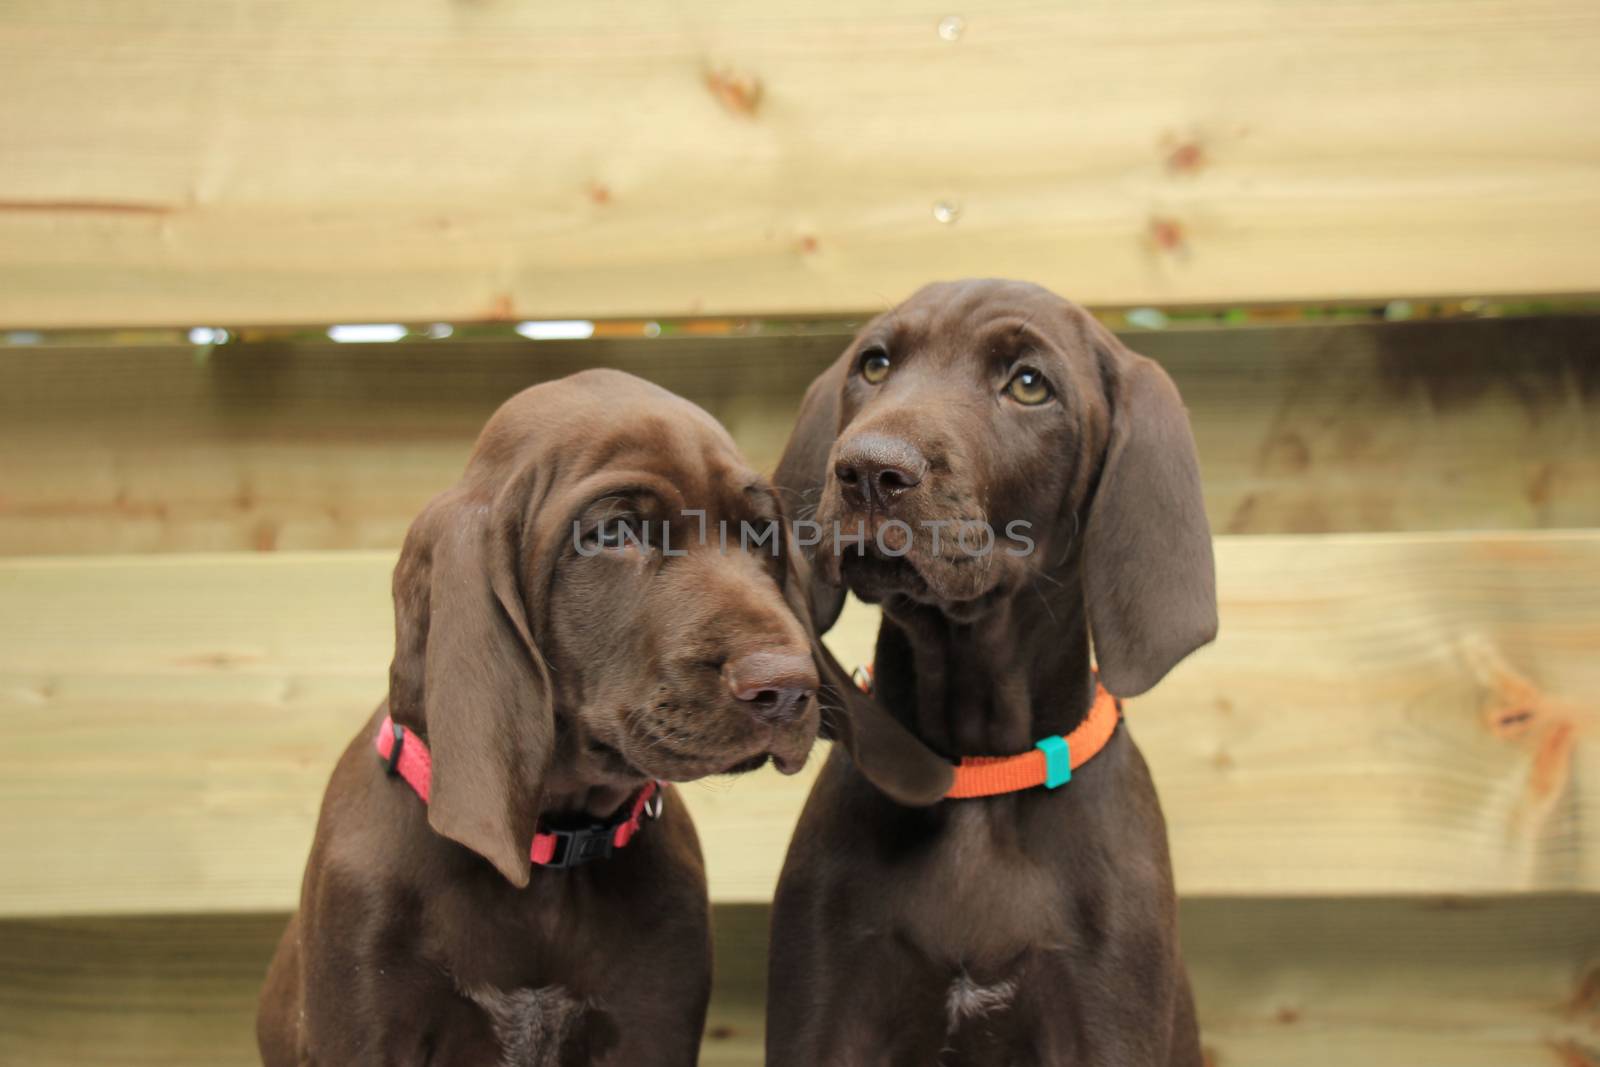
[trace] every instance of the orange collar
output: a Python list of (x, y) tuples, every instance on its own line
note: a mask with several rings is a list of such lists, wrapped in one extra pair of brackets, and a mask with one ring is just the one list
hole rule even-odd
[[(953, 784), (945, 795), (945, 799), (966, 799), (1005, 794), (1043, 786), (1054, 789), (1070, 780), (1072, 772), (1086, 763), (1103, 749), (1114, 734), (1121, 717), (1121, 701), (1097, 682), (1095, 698), (1085, 719), (1068, 735), (1048, 737), (1037, 742), (1032, 750), (1018, 755), (998, 757), (964, 757), (955, 769)], [(858, 688), (870, 696), (874, 691), (874, 673), (872, 665), (858, 666), (851, 676)]]
[(946, 795), (946, 799), (964, 799), (1004, 794), (1042, 786), (1053, 789), (1069, 781), (1073, 772), (1101, 751), (1112, 737), (1120, 720), (1121, 710), (1120, 701), (1097, 683), (1095, 699), (1085, 719), (1065, 737), (1053, 736), (1040, 740), (1032, 750), (1018, 755), (998, 757), (964, 757), (955, 770), (954, 781)]

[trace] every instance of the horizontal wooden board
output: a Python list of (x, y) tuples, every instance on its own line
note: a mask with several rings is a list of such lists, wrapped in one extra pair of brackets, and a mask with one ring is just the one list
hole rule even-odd
[(682, 338), (641, 341), (448, 343), (408, 345), (266, 344), (95, 349), (34, 348), (0, 352), (0, 554), (398, 547), (407, 525), (427, 500), (458, 479), (478, 431), (500, 403), (527, 386), (596, 366), (612, 366), (645, 376), (695, 400), (721, 419), (752, 458), (770, 467), (784, 446), (799, 399), (811, 377), (844, 348), (844, 337), (745, 340)]
[(1131, 345), (1165, 364), (1188, 406), (1201, 461), (1208, 513), (1215, 533), (1291, 533), (1585, 527), (1600, 526), (1600, 316), (1493, 321), (1160, 332), (1125, 335)]
[[(844, 327), (817, 336), (600, 340), (577, 343), (460, 342), (390, 345), (291, 344), (15, 349), (0, 352), (0, 554), (359, 548), (393, 548), (424, 501), (457, 478), (480, 425), (503, 399), (527, 385), (597, 364), (641, 374), (701, 404), (725, 422), (755, 465), (770, 470), (782, 450), (805, 386), (847, 343)], [(1258, 533), (1600, 526), (1600, 316), (1431, 323), (1178, 330), (1126, 334), (1130, 344), (1165, 363), (1184, 394), (1199, 441), (1209, 513), (1216, 532)]]
[(1536, 896), (1515, 900), (1367, 900), (1185, 901), (1181, 910), (1181, 932), (1210, 1061), (1216, 1067), (1346, 1067), (1353, 1064), (1400, 1067), (1587, 1067), (1600, 1059), (1600, 910), (1592, 897)]
[[(1253, 895), (1600, 891), (1600, 795), (1591, 785), (1599, 774), (1600, 533), (1553, 534), (1220, 538), (1218, 549), (1223, 637), (1130, 707), (1130, 726), (1152, 764), (1171, 824), (1179, 889), (1189, 895)], [(323, 785), (334, 758), (381, 694), (391, 647), (387, 553), (10, 560), (0, 563), (0, 713), (7, 728), (0, 756), (0, 854), (20, 858), (0, 868), (0, 916), (270, 910), (292, 905)], [(764, 773), (688, 787), (717, 901), (766, 901), (809, 778)], [(875, 616), (857, 604), (829, 637), (846, 664), (869, 657)]]
[(568, 0), (535, 5), (305, 0), (61, 0), (6, 5), (0, 18), (0, 323), (21, 325), (406, 320), (856, 310), (881, 306), (933, 277), (992, 273), (1034, 278), (1091, 303), (1126, 303), (1594, 291), (1600, 282), (1591, 236), (1600, 220), (1600, 146), (1591, 119), (1600, 101), (1600, 10), (1584, 0), (1150, 0), (1131, 12), (1124, 4), (891, 3), (731, 4), (718, 0), (641, 0), (623, 9)]
[[(232, 916), (177, 916), (0, 922), (0, 1063), (46, 1067), (246, 1067), (259, 1067), (254, 1034), (256, 1002), (267, 965), (287, 918), (282, 913)], [(752, 1067), (761, 1063), (762, 1011), (746, 981), (764, 972), (765, 908), (717, 909), (714, 914), (718, 976), (700, 1063), (706, 1067)]]
[[(1595, 996), (1600, 956), (1600, 910), (1588, 896), (1542, 896), (1461, 903), (1384, 900), (1186, 900), (1180, 921), (1210, 1062), (1221, 1067), (1343, 1067), (1354, 1062), (1373, 1067), (1575, 1067), (1595, 1061), (1600, 1012)], [(285, 918), (279, 915), (11, 921), (0, 925), (0, 1062), (51, 1067), (92, 1063), (112, 1067), (241, 1067), (254, 1063), (253, 1018), (258, 985)], [(709, 1067), (753, 1067), (761, 1063), (767, 908), (741, 906), (716, 908), (717, 980), (701, 1061)]]

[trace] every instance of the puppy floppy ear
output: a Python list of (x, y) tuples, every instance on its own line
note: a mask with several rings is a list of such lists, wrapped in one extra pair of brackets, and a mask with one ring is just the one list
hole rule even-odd
[[(829, 456), (840, 429), (840, 396), (847, 362), (843, 357), (815, 379), (808, 388), (795, 425), (772, 479), (780, 494), (789, 524), (804, 523), (812, 518), (827, 480)], [(809, 613), (816, 634), (826, 633), (837, 620), (845, 600), (845, 589), (829, 582), (820, 567), (809, 566), (802, 579), (806, 584)]]
[(861, 692), (828, 650), (817, 641), (814, 652), (822, 685), (819, 695), (823, 709), (821, 734), (844, 745), (857, 769), (880, 791), (899, 804), (917, 808), (932, 805), (945, 798), (954, 781), (954, 766), (927, 747), (900, 722), (885, 711), (875, 696)]
[[(874, 697), (860, 692), (849, 675), (819, 639), (837, 621), (847, 596), (844, 589), (828, 581), (819, 567), (791, 546), (785, 593), (792, 610), (806, 628), (820, 681), (821, 735), (843, 745), (860, 771), (878, 790), (904, 806), (928, 806), (941, 800), (953, 782), (953, 766), (928, 748), (882, 708)], [(827, 480), (829, 455), (840, 428), (839, 401), (848, 355), (820, 375), (808, 389), (798, 420), (773, 479), (786, 503), (786, 515), (799, 510), (804, 518), (812, 515)], [(832, 538), (824, 535), (822, 545), (832, 545)]]
[(812, 622), (806, 592), (809, 588), (808, 563), (796, 553), (789, 552), (789, 579), (785, 584), (786, 601), (807, 632), (811, 653), (819, 676), (820, 736), (845, 746), (858, 770), (880, 791), (902, 805), (917, 807), (931, 805), (943, 799), (953, 783), (953, 766), (924, 745), (906, 727), (883, 710), (874, 696), (860, 692), (850, 675), (825, 646)]
[(1183, 658), (1215, 637), (1218, 628), (1212, 541), (1203, 503), (1196, 449), (1185, 410), (1174, 384), (1158, 364), (1129, 350), (1107, 332), (1101, 331), (1102, 367), (1111, 408), (1110, 439), (1086, 525), (1083, 552), (1083, 577), (1089, 619), (1101, 682), (1116, 696), (1133, 697), (1153, 687)]
[(529, 630), (517, 565), (525, 483), (513, 478), (495, 495), (458, 487), (434, 499), (410, 528), (395, 573), (396, 647), (390, 675), (390, 712), (396, 721), (422, 733), (433, 760), (428, 815), (431, 828), (482, 855), (518, 888), (528, 884), (541, 789), (553, 750), (554, 726), (548, 677)]

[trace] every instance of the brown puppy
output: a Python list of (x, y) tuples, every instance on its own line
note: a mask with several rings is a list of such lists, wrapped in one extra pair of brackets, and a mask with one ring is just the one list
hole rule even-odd
[[(748, 470), (723, 428), (700, 409), (654, 386), (616, 371), (592, 371), (521, 392), (486, 424), (461, 482), (432, 501), (410, 528), (395, 574), (396, 645), (387, 701), (357, 734), (332, 773), (295, 916), (283, 937), (263, 991), (257, 1033), (266, 1064), (357, 1065), (694, 1064), (709, 994), (711, 957), (705, 877), (694, 828), (675, 791), (666, 789), (662, 813), (613, 853), (572, 869), (529, 868), (535, 832), (625, 820), (651, 780), (681, 781), (775, 762), (786, 773), (803, 764), (818, 726), (810, 639), (785, 598), (797, 586), (778, 539), (743, 551), (736, 535), (723, 550), (718, 522), (761, 530), (780, 517), (775, 494)], [(390, 776), (375, 743), (386, 714), (406, 730), (402, 762), (425, 746), (433, 759), (428, 803), (405, 777)], [(585, 846), (568, 837), (553, 858), (579, 860), (610, 851), (608, 829)]]
[[(1085, 716), (1094, 694), (1090, 634), (1104, 685), (1119, 697), (1142, 693), (1216, 632), (1213, 562), (1192, 437), (1177, 393), (1160, 366), (1129, 351), (1083, 310), (1032, 284), (975, 280), (930, 286), (867, 325), (839, 361), (813, 384), (775, 481), (815, 506), (823, 532), (811, 601), (818, 626), (832, 625), (847, 587), (885, 611), (876, 649), (876, 706), (945, 758), (1025, 753), (1041, 738), (1069, 733)], [(774, 908), (768, 1040), (769, 1065), (1200, 1065), (1195, 1015), (1179, 946), (1164, 820), (1145, 764), (1124, 727), (1063, 786), (905, 808), (866, 782), (852, 757), (836, 747), (812, 792), (789, 851)], [(835, 541), (834, 527), (867, 534), (863, 545)]]

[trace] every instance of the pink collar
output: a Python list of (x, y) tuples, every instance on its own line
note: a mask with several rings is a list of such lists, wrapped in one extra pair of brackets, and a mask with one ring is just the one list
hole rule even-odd
[[(596, 859), (609, 857), (614, 849), (625, 847), (642, 826), (645, 819), (659, 816), (664, 795), (660, 782), (650, 780), (635, 796), (631, 804), (625, 806), (626, 815), (620, 815), (608, 823), (597, 823), (571, 830), (541, 830), (535, 834), (531, 848), (531, 861), (536, 865), (557, 869), (578, 866)], [(388, 775), (401, 777), (426, 804), (430, 800), (431, 754), (422, 740), (386, 715), (375, 741), (376, 751), (385, 762)]]

